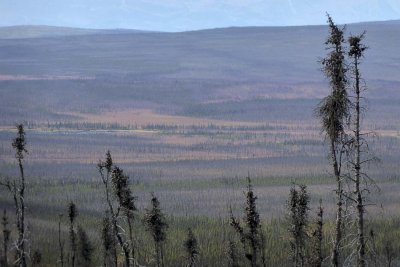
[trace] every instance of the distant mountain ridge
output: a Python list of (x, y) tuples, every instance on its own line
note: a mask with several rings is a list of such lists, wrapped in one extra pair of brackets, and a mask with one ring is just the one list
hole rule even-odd
[(68, 27), (64, 27), (41, 25), (18, 25), (16, 26), (12, 26), (0, 27), (0, 39), (20, 39), (31, 38), (54, 37), (70, 36), (81, 35), (106, 34), (133, 33), (138, 33), (149, 32), (145, 31), (130, 29), (89, 29)]
[[(40, 25), (16, 25), (14, 26), (8, 26), (0, 27), (0, 39), (15, 39), (38, 38), (51, 37), (74, 36), (84, 35), (105, 34), (149, 33), (155, 33), (154, 31), (150, 31), (134, 29), (94, 29), (80, 28), (56, 26)], [(237, 27), (237, 26), (221, 28), (213, 28), (190, 31), (176, 32), (177, 33), (185, 33), (194, 32), (213, 31), (236, 30), (254, 29), (271, 28), (283, 29), (286, 28), (293, 28), (293, 29), (305, 27), (323, 27), (326, 25), (305, 25), (301, 26), (249, 26)], [(400, 25), (400, 19), (398, 20), (376, 21), (366, 22), (362, 22), (347, 24), (356, 26), (361, 25)]]

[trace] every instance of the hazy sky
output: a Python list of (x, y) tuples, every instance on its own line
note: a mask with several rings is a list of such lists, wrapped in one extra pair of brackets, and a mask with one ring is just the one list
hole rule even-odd
[(125, 28), (164, 31), (177, 31), (234, 26), (275, 26), (324, 24), (326, 20), (325, 13), (330, 13), (337, 23), (345, 23), (365, 21), (400, 19), (400, 0), (0, 0), (0, 26), (21, 25), (44, 25), (65, 26), (89, 28)]

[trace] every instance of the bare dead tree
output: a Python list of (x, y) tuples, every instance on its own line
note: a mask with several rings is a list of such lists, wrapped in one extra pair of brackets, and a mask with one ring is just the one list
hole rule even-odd
[(322, 100), (317, 109), (317, 115), (321, 120), (322, 128), (326, 135), (329, 142), (330, 152), (330, 156), (333, 172), (336, 182), (336, 197), (337, 201), (336, 208), (336, 217), (334, 242), (332, 250), (331, 261), (332, 265), (336, 267), (340, 266), (340, 249), (342, 240), (343, 224), (343, 178), (341, 173), (342, 159), (342, 155), (346, 152), (343, 148), (346, 139), (345, 128), (350, 116), (350, 104), (347, 91), (347, 70), (345, 62), (345, 52), (343, 48), (344, 40), (344, 28), (340, 28), (333, 22), (332, 18), (328, 14), (328, 23), (330, 31), (330, 35), (325, 43), (329, 51), (327, 57), (322, 60), (323, 69), (326, 77), (328, 78), (331, 89), (330, 94)]

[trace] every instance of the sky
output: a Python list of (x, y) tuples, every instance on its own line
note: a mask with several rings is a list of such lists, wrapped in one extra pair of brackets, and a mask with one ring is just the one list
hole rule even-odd
[(0, 0), (0, 26), (27, 25), (41, 25), (104, 29), (110, 29), (121, 28), (171, 32), (235, 26), (275, 26), (316, 25), (326, 23), (326, 11), (330, 14), (337, 23), (345, 23), (389, 20), (400, 19), (400, 0)]

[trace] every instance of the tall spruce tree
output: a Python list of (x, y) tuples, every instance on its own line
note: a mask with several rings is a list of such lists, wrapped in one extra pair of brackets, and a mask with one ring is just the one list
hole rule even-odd
[(152, 236), (154, 241), (157, 266), (158, 267), (164, 267), (164, 260), (163, 245), (166, 239), (166, 230), (168, 227), (165, 217), (160, 207), (160, 203), (156, 196), (152, 194), (151, 204), (151, 208), (146, 210), (144, 217), (144, 223), (146, 227), (146, 230), (150, 232)]
[(27, 253), (26, 244), (28, 239), (26, 231), (25, 216), (25, 212), (26, 208), (25, 203), (25, 191), (26, 185), (23, 162), (25, 154), (27, 154), (25, 133), (24, 126), (20, 123), (17, 127), (17, 136), (13, 139), (12, 146), (16, 150), (15, 157), (18, 162), (20, 177), (19, 175), (19, 179), (15, 179), (6, 181), (0, 181), (0, 185), (5, 186), (8, 190), (13, 196), (15, 212), (16, 216), (17, 238), (15, 243), (16, 255), (16, 266), (23, 267), (27, 267)]
[[(125, 267), (130, 267), (135, 265), (136, 263), (133, 238), (133, 225), (134, 213), (136, 210), (135, 199), (129, 187), (129, 177), (123, 173), (123, 170), (117, 166), (115, 166), (112, 160), (111, 154), (108, 150), (105, 161), (100, 161), (97, 166), (105, 189), (106, 200), (111, 221), (113, 233), (123, 251), (125, 263)], [(125, 233), (124, 227), (120, 223), (123, 218), (128, 225), (128, 237)], [(117, 199), (114, 204), (114, 198)]]
[(321, 119), (322, 128), (326, 135), (329, 142), (330, 156), (333, 172), (336, 182), (336, 197), (337, 201), (336, 208), (336, 217), (334, 242), (332, 250), (331, 261), (332, 265), (336, 267), (340, 265), (340, 251), (342, 243), (343, 227), (343, 203), (344, 199), (343, 182), (343, 177), (341, 172), (342, 160), (342, 155), (346, 153), (345, 144), (347, 143), (346, 138), (345, 128), (350, 116), (350, 103), (347, 91), (347, 69), (345, 61), (345, 51), (343, 47), (344, 43), (344, 28), (340, 28), (333, 22), (332, 18), (328, 14), (328, 23), (330, 31), (330, 35), (325, 43), (329, 52), (326, 58), (321, 61), (325, 75), (328, 78), (331, 89), (330, 94), (322, 100), (317, 109), (317, 116)]
[(242, 226), (240, 221), (235, 218), (231, 209), (230, 220), (230, 224), (238, 235), (243, 246), (246, 252), (245, 256), (248, 260), (252, 267), (260, 266), (260, 255), (262, 255), (262, 242), (261, 223), (259, 214), (257, 210), (256, 203), (257, 197), (254, 193), (250, 177), (247, 177), (248, 184), (247, 188), (246, 197), (246, 203), (244, 221), (245, 227)]
[(296, 188), (296, 185), (293, 185), (290, 190), (289, 198), (287, 203), (288, 215), (288, 223), (289, 225), (288, 230), (290, 234), (290, 246), (292, 255), (293, 267), (304, 267), (306, 263), (306, 244), (308, 235), (307, 234), (308, 220), (309, 204), (310, 198), (305, 185), (298, 185), (299, 189)]

